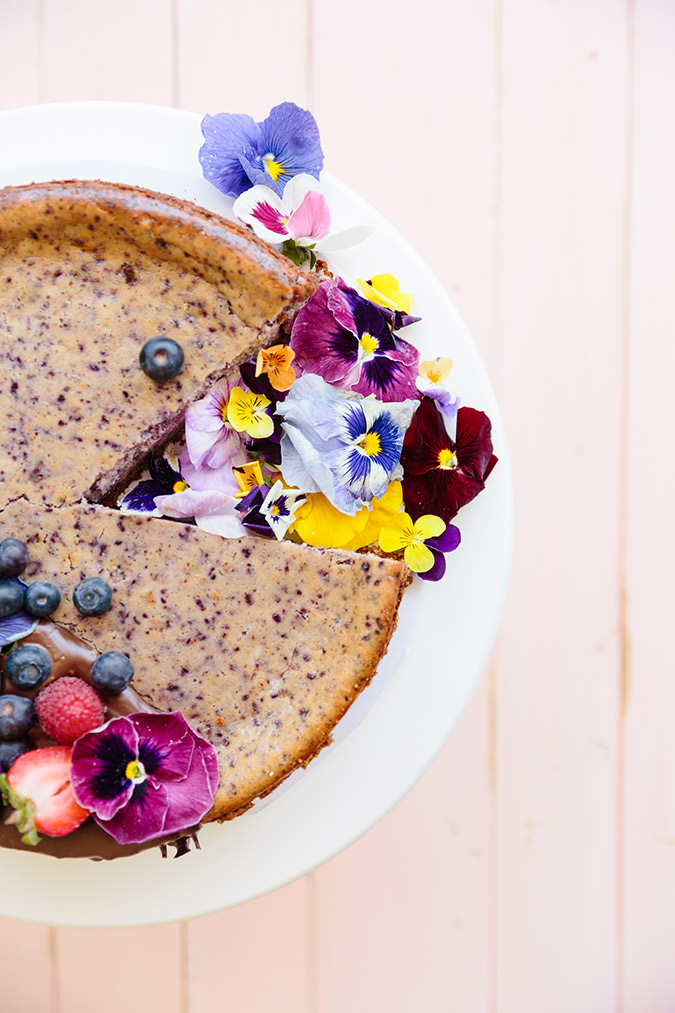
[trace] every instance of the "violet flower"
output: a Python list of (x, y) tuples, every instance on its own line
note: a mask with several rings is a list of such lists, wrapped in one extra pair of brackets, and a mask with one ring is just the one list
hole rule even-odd
[(151, 478), (139, 482), (125, 494), (119, 504), (121, 512), (136, 512), (154, 514), (160, 514), (156, 507), (156, 497), (169, 495), (187, 488), (187, 484), (181, 472), (175, 469), (165, 457), (157, 459), (152, 454), (147, 465)]
[(71, 779), (74, 795), (79, 804), (90, 810), (96, 822), (120, 844), (140, 843), (190, 828), (199, 822), (211, 808), (219, 780), (218, 763), (214, 748), (192, 729), (180, 712), (134, 714), (113, 719), (98, 729), (83, 735), (73, 744)]
[(389, 402), (420, 398), (416, 383), (419, 355), (413, 346), (393, 334), (381, 309), (340, 280), (336, 285), (324, 281), (298, 314), (294, 323), (290, 345), (295, 352), (298, 371), (320, 375), (330, 384), (365, 396), (373, 394), (381, 401)]
[[(0, 619), (0, 648), (19, 640), (33, 632), (39, 620), (22, 609), (13, 614)], [(28, 585), (18, 578), (10, 578), (24, 588)]]
[(198, 469), (205, 465), (214, 469), (235, 463), (243, 463), (244, 458), (235, 460), (243, 451), (243, 439), (227, 420), (227, 408), (230, 397), (232, 386), (227, 378), (223, 378), (213, 387), (205, 397), (191, 405), (186, 412), (185, 427), (185, 434), (187, 449), (190, 461)]
[(266, 185), (281, 196), (285, 186), (292, 177), (304, 173), (318, 179), (323, 165), (323, 157), (317, 125), (312, 114), (289, 101), (274, 107), (265, 120), (256, 123), (250, 115), (225, 113), (204, 116), (201, 126), (205, 141), (198, 155), (205, 178), (225, 194), (235, 198), (256, 184)]
[(421, 580), (438, 581), (443, 577), (446, 571), (446, 565), (445, 554), (455, 550), (460, 545), (461, 537), (459, 528), (455, 525), (449, 524), (441, 535), (427, 539), (425, 543), (434, 556), (434, 563), (429, 571), (417, 573)]

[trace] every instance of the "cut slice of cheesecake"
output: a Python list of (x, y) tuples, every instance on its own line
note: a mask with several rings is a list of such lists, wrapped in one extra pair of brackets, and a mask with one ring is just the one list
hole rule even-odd
[[(319, 283), (245, 229), (190, 203), (137, 188), (99, 182), (70, 181), (0, 189), (0, 369), (7, 380), (0, 385), (0, 508), (18, 496), (52, 505), (107, 500), (149, 454), (179, 431), (188, 405), (201, 397), (213, 382), (275, 339), (280, 324), (310, 296)], [(178, 378), (158, 385), (146, 376), (138, 363), (143, 343), (159, 334), (175, 339), (183, 349), (185, 365)]]
[[(121, 514), (102, 506), (77, 506), (38, 511), (19, 501), (0, 514), (0, 537), (19, 537), (30, 549), (30, 563), (24, 579), (53, 581), (62, 593), (62, 603), (51, 618), (100, 651), (118, 650), (129, 654), (135, 669), (133, 686), (148, 702), (164, 711), (178, 710), (217, 749), (221, 782), (208, 820), (236, 816), (318, 752), (360, 691), (370, 682), (395, 627), (398, 606), (408, 568), (396, 560), (338, 550), (327, 550), (262, 538), (221, 539), (188, 524)], [(72, 605), (72, 590), (82, 578), (100, 574), (114, 590), (111, 611), (96, 619), (81, 616)]]

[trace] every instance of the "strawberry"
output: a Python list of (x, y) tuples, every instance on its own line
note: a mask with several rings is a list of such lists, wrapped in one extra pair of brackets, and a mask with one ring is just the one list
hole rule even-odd
[(51, 746), (24, 753), (15, 760), (6, 776), (0, 775), (0, 786), (4, 802), (15, 810), (6, 822), (16, 824), (22, 835), (22, 841), (27, 844), (38, 844), (41, 834), (52, 837), (65, 836), (79, 827), (89, 815), (89, 811), (78, 804), (74, 797), (70, 780), (71, 764), (71, 748), (67, 746)]
[(94, 688), (83, 680), (75, 677), (68, 676), (57, 679), (45, 687), (39, 694), (35, 702), (35, 709), (40, 726), (45, 733), (60, 744), (70, 745), (83, 734), (100, 726), (104, 719), (104, 707), (100, 697)]

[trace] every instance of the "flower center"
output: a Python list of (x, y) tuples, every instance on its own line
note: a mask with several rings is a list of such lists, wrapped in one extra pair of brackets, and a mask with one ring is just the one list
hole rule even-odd
[(188, 483), (183, 480), (179, 480), (174, 483), (173, 488), (173, 492), (176, 493), (183, 491), (189, 488)]
[(372, 355), (377, 349), (379, 344), (377, 339), (366, 331), (360, 338), (360, 346), (364, 355)]
[(140, 760), (132, 760), (127, 764), (125, 772), (126, 778), (136, 784), (142, 783), (145, 780), (146, 776), (145, 768)]
[(283, 172), (283, 167), (276, 159), (273, 153), (270, 152), (264, 155), (262, 159), (265, 169), (275, 182), (276, 182), (278, 178)]
[(373, 431), (368, 431), (362, 438), (358, 444), (365, 456), (370, 457), (378, 456), (381, 452), (382, 447), (380, 437), (378, 433)]
[(457, 467), (457, 457), (455, 452), (448, 448), (444, 448), (438, 454), (438, 460), (439, 462), (438, 467), (443, 470), (450, 470)]

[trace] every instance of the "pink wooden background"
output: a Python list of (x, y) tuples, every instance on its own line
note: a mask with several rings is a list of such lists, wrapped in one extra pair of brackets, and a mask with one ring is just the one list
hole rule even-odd
[(414, 243), (444, 283), (471, 329), (499, 395), (510, 443), (516, 496), (516, 536), (512, 583), (498, 646), (478, 692), (441, 757), (407, 798), (365, 838), (313, 874), (261, 900), (201, 919), (149, 929), (62, 930), (0, 919), (3, 1013), (112, 1013), (124, 1009), (195, 1013), (227, 1008), (248, 1013), (359, 1013), (451, 1010), (460, 1013), (671, 1013), (675, 1008), (675, 529), (671, 410), (675, 372), (675, 1), (663, 0), (297, 0), (232, 3), (225, 0), (0, 0), (0, 108), (69, 99), (118, 99), (177, 106), (199, 112), (247, 111), (259, 118), (285, 98), (311, 107), (320, 125), (328, 168), (371, 201)]

